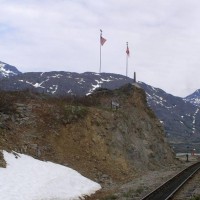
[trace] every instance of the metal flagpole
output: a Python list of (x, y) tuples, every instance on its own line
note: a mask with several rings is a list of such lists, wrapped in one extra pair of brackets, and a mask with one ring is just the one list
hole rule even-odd
[(101, 42), (102, 34), (102, 30), (100, 28), (100, 64), (99, 73), (101, 73), (101, 46), (102, 46)]
[(128, 42), (125, 44), (127, 44), (127, 48), (126, 53), (127, 54), (126, 57), (126, 76), (128, 76), (128, 53), (129, 55), (128, 48)]

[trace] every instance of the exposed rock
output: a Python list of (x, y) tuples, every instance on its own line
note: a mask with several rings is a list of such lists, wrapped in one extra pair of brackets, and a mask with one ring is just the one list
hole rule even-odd
[[(35, 96), (28, 97), (27, 95), (23, 98), (14, 95), (16, 99), (14, 104), (17, 108), (15, 113), (8, 114), (9, 119), (7, 122), (11, 130), (4, 130), (2, 136), (0, 133), (0, 149), (11, 150), (31, 155), (40, 159), (48, 160), (68, 166), (80, 172), (84, 175), (94, 180), (98, 180), (104, 186), (120, 182), (125, 182), (137, 176), (145, 171), (154, 170), (175, 162), (174, 155), (169, 146), (165, 141), (163, 129), (161, 124), (147, 105), (145, 94), (143, 90), (137, 87), (131, 85), (127, 85), (117, 90), (104, 90), (98, 91), (84, 99), (83, 103), (77, 103), (75, 98), (72, 102), (67, 102), (67, 100), (53, 99), (49, 97)], [(119, 107), (117, 110), (110, 107), (113, 100), (119, 103)], [(90, 107), (88, 101), (92, 105)]]
[(6, 163), (3, 157), (3, 154), (0, 150), (0, 167), (6, 168), (4, 167), (6, 167)]

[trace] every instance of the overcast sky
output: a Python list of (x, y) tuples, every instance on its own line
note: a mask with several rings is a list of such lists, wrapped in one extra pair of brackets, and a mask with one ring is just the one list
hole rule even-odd
[(7, 63), (16, 66), (21, 72), (38, 71), (64, 71), (77, 72), (81, 73), (86, 71), (99, 72), (99, 51), (100, 47), (99, 40), (100, 29), (103, 29), (103, 37), (107, 39), (106, 43), (102, 46), (102, 72), (109, 72), (126, 75), (126, 42), (129, 42), (130, 55), (129, 60), (129, 77), (133, 77), (133, 72), (137, 71), (137, 79), (153, 86), (158, 87), (174, 95), (183, 97), (193, 93), (196, 89), (200, 89), (200, 0), (90, 0), (0, 0), (0, 60)]

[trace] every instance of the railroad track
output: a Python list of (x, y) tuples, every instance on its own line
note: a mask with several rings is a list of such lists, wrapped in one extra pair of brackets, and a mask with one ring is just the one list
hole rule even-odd
[(185, 169), (175, 176), (169, 180), (152, 192), (140, 200), (167, 200), (171, 198), (181, 187), (184, 183), (196, 173), (200, 168), (200, 162), (198, 162)]

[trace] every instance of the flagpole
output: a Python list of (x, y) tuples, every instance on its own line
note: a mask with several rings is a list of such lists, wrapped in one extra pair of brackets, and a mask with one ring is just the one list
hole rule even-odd
[[(128, 76), (128, 53), (126, 53), (126, 76)], [(128, 48), (128, 42), (126, 43), (127, 45), (127, 50)]]
[(100, 28), (100, 64), (99, 73), (101, 73), (101, 45), (102, 47), (101, 43), (102, 31)]

